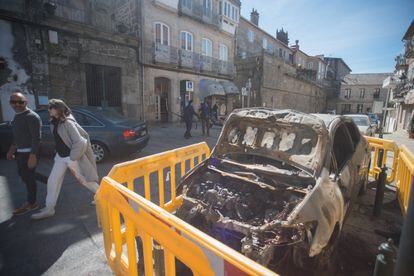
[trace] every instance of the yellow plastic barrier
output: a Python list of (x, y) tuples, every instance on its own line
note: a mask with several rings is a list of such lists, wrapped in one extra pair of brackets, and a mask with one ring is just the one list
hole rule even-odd
[(413, 179), (414, 171), (414, 155), (403, 145), (400, 149), (399, 154), (397, 172), (396, 183), (398, 190), (398, 197), (401, 209), (404, 215), (408, 214), (407, 213), (411, 187), (413, 185), (414, 177)]
[[(175, 194), (176, 174), (176, 166), (179, 166), (180, 177), (195, 166), (196, 158), (199, 163), (210, 155), (210, 151), (205, 142), (190, 146), (115, 165), (107, 177), (103, 178), (96, 196), (97, 212), (103, 231), (106, 255), (110, 266), (116, 275), (136, 275), (144, 270), (146, 275), (162, 274), (169, 276), (176, 275), (176, 259), (180, 260), (196, 275), (277, 275), (271, 271), (202, 232), (171, 214), (182, 202), (181, 197)], [(167, 203), (165, 199), (166, 182), (169, 182), (171, 198)], [(159, 206), (151, 201), (151, 187), (155, 193)], [(139, 191), (140, 187), (144, 187), (145, 198), (134, 191), (136, 187)], [(158, 186), (157, 191), (151, 186), (153, 178)], [(137, 245), (137, 236), (142, 241), (142, 247)], [(142, 178), (144, 183), (136, 185), (136, 180)], [(155, 171), (158, 177), (151, 176)], [(165, 174), (168, 178), (164, 181)], [(161, 254), (163, 257), (156, 258)]]
[[(389, 184), (394, 182), (396, 175), (399, 149), (397, 145), (394, 141), (378, 138), (365, 136), (369, 143), (371, 150), (375, 153), (371, 161), (371, 165), (369, 173), (370, 176), (377, 178), (377, 176), (381, 171), (381, 165), (387, 165), (388, 158), (389, 152), (393, 153), (392, 162), (390, 169), (390, 173), (388, 173), (386, 183)], [(380, 149), (384, 151), (380, 164), (378, 164), (378, 160), (380, 152)]]

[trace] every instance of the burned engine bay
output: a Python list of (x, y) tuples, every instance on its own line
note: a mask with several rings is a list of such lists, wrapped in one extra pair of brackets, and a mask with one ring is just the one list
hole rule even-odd
[(183, 203), (175, 214), (185, 221), (257, 262), (270, 268), (283, 258), (290, 246), (301, 243), (308, 234), (304, 224), (286, 225), (286, 219), (291, 212), (312, 189), (315, 183), (314, 177), (301, 170), (283, 162), (274, 161), (272, 163), (259, 157), (250, 164), (236, 162), (232, 159), (210, 158), (200, 165), (183, 179), (178, 189), (183, 195)]

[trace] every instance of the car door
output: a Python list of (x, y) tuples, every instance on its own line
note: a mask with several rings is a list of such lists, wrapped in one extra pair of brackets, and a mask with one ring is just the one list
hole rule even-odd
[(358, 129), (354, 123), (350, 122), (346, 122), (345, 124), (347, 128), (354, 145), (355, 151), (352, 157), (352, 162), (356, 168), (355, 185), (355, 192), (358, 193), (360, 188), (360, 186), (367, 176), (368, 171), (369, 167), (370, 156), (369, 151), (369, 145), (365, 138), (361, 135)]
[(99, 121), (95, 118), (85, 113), (78, 111), (73, 111), (73, 115), (80, 126), (89, 134), (90, 138), (90, 140), (105, 141), (104, 137), (105, 127), (103, 123)]
[(332, 136), (333, 139), (331, 157), (332, 155), (332, 160), (331, 165), (336, 175), (336, 179), (337, 183), (341, 190), (344, 200), (345, 210), (343, 211), (347, 212), (350, 204), (354, 198), (355, 188), (355, 184), (357, 172), (356, 163), (355, 165), (356, 160), (353, 158), (355, 150), (355, 146), (347, 128), (344, 122), (340, 122), (334, 130)]
[(40, 116), (42, 123), (42, 131), (41, 146), (41, 150), (43, 154), (53, 154), (55, 147), (54, 139), (52, 134), (50, 130), (50, 116), (48, 110), (39, 110), (35, 112)]

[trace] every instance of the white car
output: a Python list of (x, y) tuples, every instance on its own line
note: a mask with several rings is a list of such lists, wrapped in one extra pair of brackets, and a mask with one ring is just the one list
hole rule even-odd
[(372, 123), (369, 116), (368, 115), (358, 114), (348, 114), (344, 116), (351, 118), (357, 126), (362, 135), (370, 136), (374, 136), (375, 135), (375, 131), (376, 125)]

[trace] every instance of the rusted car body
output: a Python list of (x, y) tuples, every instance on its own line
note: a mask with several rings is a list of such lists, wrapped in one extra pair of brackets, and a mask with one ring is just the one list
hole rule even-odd
[(218, 141), (209, 158), (195, 167), (182, 181), (177, 189), (183, 193), (183, 204), (177, 211), (176, 215), (205, 232), (263, 265), (273, 268), (286, 258), (292, 259), (297, 266), (306, 266), (309, 261), (316, 262), (329, 258), (330, 252), (339, 236), (345, 217), (358, 193), (365, 188), (370, 158), (368, 143), (361, 135), (352, 120), (340, 116), (324, 115), (311, 115), (291, 110), (275, 110), (263, 108), (235, 110), (227, 120)]

